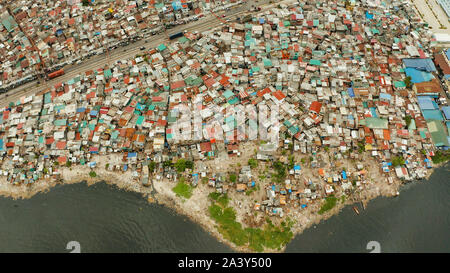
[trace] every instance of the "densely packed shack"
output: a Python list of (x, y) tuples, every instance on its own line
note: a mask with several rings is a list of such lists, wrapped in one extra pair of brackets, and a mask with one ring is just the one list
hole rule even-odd
[(234, 0), (207, 1), (187, 0), (180, 1), (108, 0), (85, 1), (79, 0), (43, 1), (32, 1), (28, 0), (14, 1), (2, 0), (0, 4), (0, 87), (5, 88), (12, 85), (16, 86), (36, 78), (39, 73), (47, 74), (67, 65), (81, 61), (94, 54), (99, 54), (126, 44), (162, 31), (164, 27), (168, 28), (172, 26), (186, 23), (198, 19), (206, 14), (242, 3), (242, 1)]
[[(142, 171), (142, 166), (151, 166), (148, 184), (154, 179), (185, 177), (194, 185), (203, 180), (221, 194), (231, 190), (249, 194), (258, 188), (264, 190), (264, 194), (253, 208), (282, 216), (286, 206), (304, 208), (312, 201), (363, 188), (372, 182), (367, 179), (368, 167), (375, 167), (379, 172), (378, 183), (391, 183), (396, 179), (410, 180), (424, 177), (432, 165), (431, 158), (437, 150), (448, 148), (449, 110), (443, 85), (448, 78), (449, 51), (432, 53), (430, 46), (433, 40), (431, 33), (409, 6), (399, 1), (316, 1), (308, 3), (302, 1), (289, 6), (282, 5), (256, 16), (244, 23), (234, 22), (203, 34), (187, 33), (175, 41), (162, 44), (132, 59), (119, 61), (109, 67), (86, 72), (68, 81), (53, 86), (43, 94), (23, 98), (0, 113), (0, 149), (3, 175), (13, 184), (32, 184), (40, 178), (58, 176), (58, 169), (76, 164), (88, 165), (95, 169), (96, 164), (91, 155), (117, 153), (123, 154), (123, 164), (108, 166), (111, 171)], [(279, 143), (261, 142), (257, 140), (252, 158), (238, 167), (238, 172), (218, 172), (206, 164), (211, 159), (220, 157), (225, 160), (242, 157), (241, 147), (248, 141), (235, 138), (242, 125), (226, 110), (239, 105), (265, 106), (279, 109)], [(201, 140), (187, 139), (180, 143), (175, 141), (171, 125), (178, 124), (185, 135), (197, 133), (175, 110), (181, 104), (188, 108), (200, 110), (203, 127)], [(218, 113), (222, 113), (228, 125), (221, 125), (225, 141), (217, 139), (209, 122)], [(191, 174), (172, 165), (182, 158), (193, 163)], [(270, 166), (274, 172), (256, 172), (258, 164)], [(337, 164), (345, 159), (353, 163), (345, 167)], [(314, 175), (305, 175), (304, 168), (314, 169)], [(376, 162), (376, 166), (368, 166), (366, 157)], [(247, 120), (244, 125), (250, 127), (257, 125)]]

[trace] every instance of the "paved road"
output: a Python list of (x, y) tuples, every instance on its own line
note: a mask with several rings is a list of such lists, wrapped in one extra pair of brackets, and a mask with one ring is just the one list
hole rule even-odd
[[(217, 17), (211, 14), (199, 20), (167, 30), (167, 32), (149, 37), (123, 47), (118, 48), (109, 52), (109, 58), (107, 58), (107, 54), (95, 55), (82, 63), (77, 65), (69, 65), (64, 68), (65, 74), (61, 76), (37, 85), (37, 81), (30, 82), (0, 95), (0, 107), (8, 106), (10, 102), (17, 102), (22, 96), (27, 96), (41, 92), (52, 86), (61, 82), (65, 82), (87, 71), (104, 67), (109, 61), (112, 65), (116, 60), (124, 60), (133, 57), (141, 52), (140, 47), (145, 46), (147, 50), (155, 47), (168, 40), (168, 35), (186, 30), (191, 31), (197, 31), (201, 32), (210, 30), (223, 24)], [(245, 13), (249, 12), (253, 5), (261, 7), (263, 12), (281, 3), (286, 3), (297, 2), (292, 0), (287, 0), (270, 4), (270, 0), (259, 0), (258, 2), (252, 1), (247, 2), (227, 12), (224, 11), (215, 13), (220, 16), (225, 13), (225, 19), (236, 19), (236, 17), (242, 17)]]

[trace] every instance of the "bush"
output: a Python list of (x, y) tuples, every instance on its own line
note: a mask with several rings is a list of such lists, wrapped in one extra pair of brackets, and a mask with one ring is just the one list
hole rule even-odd
[(89, 174), (90, 177), (93, 178), (97, 176), (96, 172), (94, 171), (90, 171)]
[(236, 214), (233, 208), (227, 207), (223, 204), (214, 203), (209, 208), (209, 212), (212, 219), (219, 225), (218, 230), (223, 236), (238, 246), (248, 245), (253, 251), (262, 252), (264, 248), (279, 249), (288, 243), (294, 235), (291, 230), (293, 223), (288, 219), (280, 225), (282, 226), (274, 226), (270, 220), (261, 228), (246, 228), (244, 229), (240, 223), (236, 221)]
[(431, 157), (434, 164), (438, 164), (444, 162), (450, 161), (450, 153), (448, 152), (443, 152), (439, 150), (435, 153), (435, 155)]
[(236, 174), (232, 173), (229, 175), (229, 181), (233, 183), (235, 183), (237, 179), (237, 178)]
[(156, 167), (156, 163), (153, 161), (151, 161), (148, 166), (149, 168), (149, 172), (152, 173), (153, 173)]
[(253, 158), (252, 158), (248, 160), (248, 165), (253, 169), (257, 167), (258, 165), (258, 160), (257, 160)]

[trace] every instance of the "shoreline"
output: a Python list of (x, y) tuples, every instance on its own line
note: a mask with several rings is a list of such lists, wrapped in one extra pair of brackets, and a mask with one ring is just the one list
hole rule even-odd
[[(185, 216), (201, 227), (220, 242), (228, 246), (234, 251), (246, 253), (256, 253), (249, 248), (244, 246), (240, 247), (225, 239), (216, 227), (216, 223), (209, 215), (207, 211), (209, 204), (208, 193), (213, 191), (206, 185), (199, 184), (193, 191), (192, 197), (186, 200), (176, 196), (172, 189), (177, 183), (173, 181), (165, 180), (156, 181), (149, 187), (144, 186), (132, 177), (131, 172), (117, 172), (105, 170), (106, 163), (116, 160), (120, 160), (120, 157), (109, 156), (98, 156), (99, 165), (95, 169), (97, 176), (93, 178), (89, 176), (90, 167), (77, 165), (70, 168), (66, 167), (61, 168), (60, 179), (43, 179), (32, 185), (13, 185), (6, 181), (6, 177), (0, 177), (0, 195), (11, 199), (28, 199), (39, 193), (46, 193), (58, 184), (67, 185), (85, 182), (89, 186), (102, 182), (108, 185), (113, 185), (122, 190), (135, 192), (140, 194), (150, 203), (164, 206), (174, 211), (178, 214)], [(317, 213), (317, 206), (312, 206), (306, 211), (299, 212), (295, 211), (287, 213), (290, 217), (294, 217), (295, 223), (291, 230), (293, 234), (291, 240), (307, 229), (335, 215), (339, 214), (344, 207), (358, 203), (366, 205), (372, 200), (378, 197), (395, 197), (403, 185), (413, 182), (427, 181), (436, 169), (443, 167), (446, 163), (441, 163), (433, 166), (423, 179), (404, 182), (394, 178), (396, 182), (380, 190), (376, 185), (364, 191), (361, 199), (347, 200), (343, 203), (339, 201), (335, 207), (321, 215)], [(279, 253), (284, 252), (287, 244), (279, 250), (266, 249), (262, 252)]]

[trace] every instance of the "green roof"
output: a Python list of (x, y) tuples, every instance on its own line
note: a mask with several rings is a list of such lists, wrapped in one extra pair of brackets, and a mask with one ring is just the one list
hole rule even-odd
[(163, 44), (161, 44), (157, 47), (159, 51), (163, 51), (168, 48)]
[(311, 59), (309, 63), (311, 65), (315, 65), (320, 66), (321, 65), (321, 61), (319, 60), (317, 60)]
[(437, 120), (433, 120), (429, 122), (427, 122), (428, 129), (431, 134), (432, 140), (436, 147), (437, 146), (449, 146), (449, 144), (445, 129), (442, 122)]
[(364, 125), (372, 129), (388, 129), (388, 120), (379, 118), (369, 117), (368, 118), (361, 120), (359, 124)]

